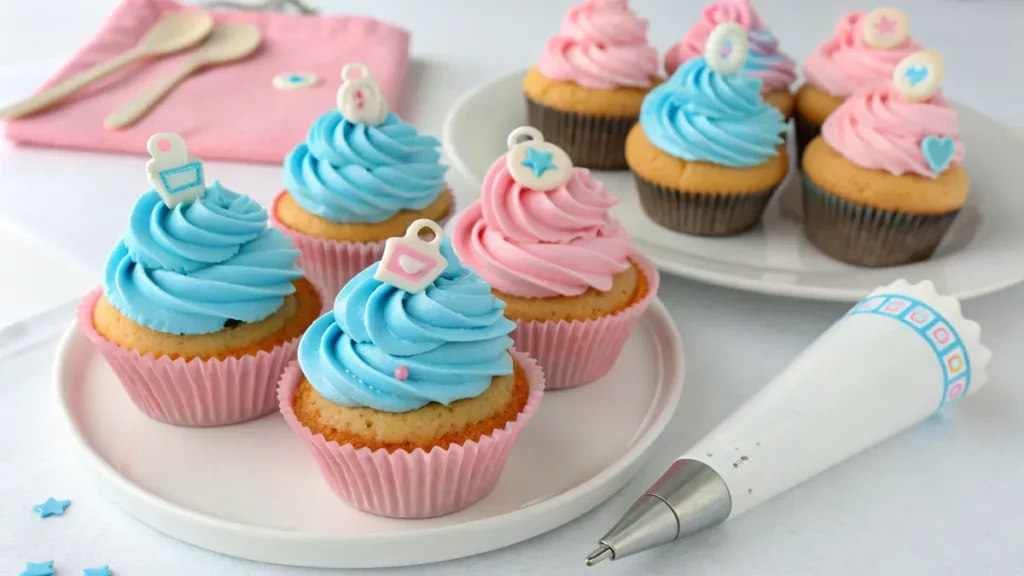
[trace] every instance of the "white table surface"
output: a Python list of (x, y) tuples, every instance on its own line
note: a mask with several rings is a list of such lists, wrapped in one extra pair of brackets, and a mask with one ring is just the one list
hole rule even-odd
[[(668, 463), (764, 384), (845, 310), (846, 306), (753, 295), (666, 277), (660, 294), (681, 329), (688, 359), (683, 407), (637, 478), (609, 502), (563, 528), (510, 548), (450, 563), (359, 574), (416, 574), (454, 576), (483, 574), (564, 575), (576, 574), (883, 575), (1024, 575), (1019, 534), (1024, 533), (1024, 462), (1017, 458), (1024, 443), (1024, 388), (1019, 386), (1024, 346), (1024, 286), (966, 303), (964, 312), (983, 326), (983, 340), (994, 352), (988, 388), (966, 402), (735, 520), (698, 538), (588, 570), (581, 561), (599, 537)], [(51, 341), (0, 360), (0, 574), (19, 574), (26, 561), (56, 560), (59, 574), (82, 574), (80, 569), (108, 563), (117, 575), (275, 575), (324, 573), (249, 563), (197, 549), (162, 536), (90, 493), (56, 423), (48, 371), (56, 343)], [(60, 283), (71, 290), (98, 271), (143, 183), (139, 158), (22, 149), (0, 143), (0, 217), (19, 224), (16, 233), (0, 226), (4, 271), (0, 285), (0, 326), (65, 300), (66, 290), (25, 290), (24, 286)], [(372, 3), (348, 2), (335, 8), (366, 12), (413, 29), (413, 65), (407, 88), (405, 116), (428, 132), (439, 133), (447, 108), (461, 92), (488, 78), (532, 63), (568, 1), (391, 0)], [(1024, 18), (1024, 3), (1007, 0), (903, 0), (892, 3), (910, 13), (915, 36), (947, 58), (947, 94), (1013, 126), (1024, 124), (1019, 98), (1024, 82), (1015, 59), (1024, 53), (1024, 38), (1017, 31)], [(114, 0), (63, 1), (60, 22), (53, 19), (54, 2), (0, 2), (0, 104), (18, 97), (90, 35), (114, 5)], [(865, 4), (843, 0), (761, 0), (760, 10), (790, 53), (801, 59), (829, 33), (840, 14)], [(702, 1), (637, 0), (635, 8), (653, 19), (652, 41), (666, 48), (698, 15)], [(209, 172), (265, 202), (278, 190), (278, 170), (210, 162)], [(69, 183), (90, 168), (92, 186), (109, 197), (104, 205), (74, 205)], [(30, 509), (50, 495), (75, 501), (64, 517), (39, 520)], [(49, 254), (42, 265), (26, 266), (23, 250)], [(463, 200), (474, 195), (459, 175), (450, 178)], [(23, 248), (25, 230), (36, 237), (34, 248)], [(38, 246), (40, 242), (58, 251), (67, 261)]]

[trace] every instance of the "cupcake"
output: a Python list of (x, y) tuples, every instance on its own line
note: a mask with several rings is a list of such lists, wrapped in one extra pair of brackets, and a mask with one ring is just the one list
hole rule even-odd
[(132, 210), (127, 231), (108, 257), (102, 288), (90, 293), (78, 307), (78, 324), (113, 369), (134, 404), (151, 419), (182, 426), (233, 425), (274, 411), (276, 383), (288, 362), (294, 359), (300, 336), (318, 315), (322, 305), (313, 286), (304, 279), (297, 263), (298, 253), (282, 233), (267, 227), (267, 212), (248, 197), (231, 191), (218, 182), (205, 186), (201, 161), (189, 157), (184, 140), (176, 134), (154, 134), (148, 146), (153, 158), (146, 166), (153, 188), (144, 193)]
[[(660, 225), (678, 232), (706, 236), (723, 236), (741, 233), (757, 225), (773, 193), (788, 173), (788, 160), (782, 135), (787, 129), (783, 115), (762, 98), (760, 80), (745, 73), (742, 68), (746, 54), (746, 34), (739, 24), (727, 23), (717, 27), (707, 42), (707, 55), (688, 60), (668, 81), (652, 91), (644, 100), (640, 121), (631, 131), (627, 140), (626, 157), (635, 177), (642, 208), (650, 218)], [(723, 56), (725, 46), (731, 47), (727, 55)]]
[[(338, 496), (360, 510), (389, 517), (418, 518), (443, 515), (468, 507), (491, 491), (522, 428), (536, 411), (544, 390), (544, 376), (530, 356), (513, 350), (509, 335), (516, 326), (502, 314), (506, 305), (490, 294), (490, 285), (460, 263), (436, 223), (421, 219), (412, 224), (405, 236), (388, 240), (383, 259), (356, 275), (339, 293), (332, 311), (317, 319), (300, 340), (298, 361), (285, 372), (279, 388), (280, 409), (291, 427), (308, 445), (324, 478)], [(421, 241), (419, 233), (429, 228), (434, 239)]]
[(445, 181), (447, 167), (440, 163), (440, 142), (433, 137), (421, 134), (415, 128), (387, 110), (387, 104), (367, 68), (361, 64), (349, 64), (342, 71), (343, 83), (338, 92), (337, 109), (323, 114), (310, 128), (306, 141), (296, 146), (284, 160), (284, 190), (274, 199), (270, 218), (301, 252), (300, 264), (307, 276), (320, 291), (326, 305), (348, 280), (381, 258), (387, 238), (402, 235), (411, 222), (423, 217), (442, 222), (454, 211), (454, 198)]
[(809, 142), (819, 135), (824, 121), (843, 101), (860, 89), (879, 83), (886, 84), (890, 82), (895, 68), (902, 59), (920, 50), (920, 46), (910, 38), (907, 17), (895, 8), (881, 8), (868, 13), (860, 11), (847, 14), (836, 25), (834, 35), (812, 53), (803, 67), (805, 82), (797, 92), (794, 118), (798, 155), (798, 159)]
[(732, 22), (740, 25), (749, 37), (749, 54), (741, 69), (749, 75), (761, 80), (761, 90), (765, 101), (779, 110), (787, 118), (791, 117), (794, 109), (794, 97), (789, 89), (796, 79), (796, 68), (794, 60), (779, 50), (779, 43), (748, 0), (720, 0), (705, 7), (698, 23), (689, 29), (683, 38), (665, 53), (665, 69), (670, 76), (687, 62), (704, 55), (709, 37), (719, 24)]
[(637, 119), (644, 95), (658, 82), (658, 51), (647, 42), (648, 22), (635, 15), (626, 0), (588, 0), (571, 8), (563, 19), (560, 34), (549, 40), (537, 65), (528, 72), (522, 85), (526, 98), (529, 124), (541, 130), (551, 142), (566, 150), (578, 166), (602, 170), (624, 169), (626, 165), (623, 152), (626, 135)]
[(905, 58), (894, 70), (891, 82), (863, 89), (847, 99), (825, 120), (821, 135), (809, 144), (803, 158), (803, 208), (805, 233), (812, 243), (828, 255), (851, 264), (873, 267), (901, 265), (930, 258), (965, 202), (969, 191), (969, 178), (961, 163), (966, 150), (958, 135), (957, 111), (941, 97), (940, 87), (944, 69), (941, 58), (935, 52), (921, 51)]
[(493, 294), (508, 304), (504, 313), (518, 325), (513, 336), (517, 348), (535, 357), (544, 370), (548, 389), (562, 389), (589, 383), (605, 375), (612, 367), (631, 332), (657, 292), (659, 281), (657, 269), (634, 248), (624, 227), (608, 213), (617, 200), (586, 168), (575, 168), (566, 152), (550, 143), (533, 127), (524, 127), (513, 131), (507, 142), (510, 151), (497, 159), (485, 176), (480, 198), (457, 217), (452, 228), (453, 245), (463, 262), (493, 286)]

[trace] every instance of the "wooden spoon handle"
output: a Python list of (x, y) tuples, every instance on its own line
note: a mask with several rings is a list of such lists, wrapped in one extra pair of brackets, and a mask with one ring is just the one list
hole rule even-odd
[(31, 97), (0, 110), (0, 119), (14, 119), (29, 115), (48, 107), (54, 104), (144, 55), (144, 53), (134, 50), (129, 50), (109, 60), (68, 78), (62, 82), (46, 89)]
[(107, 129), (118, 129), (132, 125), (140, 119), (156, 104), (179, 83), (193, 73), (198, 67), (194, 64), (187, 63), (175, 72), (158, 80), (140, 92), (116, 111), (105, 118), (104, 125)]

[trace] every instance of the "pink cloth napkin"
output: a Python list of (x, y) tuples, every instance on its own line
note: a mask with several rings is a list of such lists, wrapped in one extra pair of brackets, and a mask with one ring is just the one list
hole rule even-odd
[[(409, 33), (401, 28), (369, 18), (354, 16), (299, 16), (274, 12), (214, 11), (216, 23), (252, 23), (261, 30), (262, 46), (247, 60), (202, 71), (185, 80), (133, 127), (116, 131), (104, 129), (103, 119), (155, 80), (175, 70), (187, 56), (187, 52), (157, 60), (144, 61), (120, 71), (46, 111), (8, 123), (5, 136), (18, 143), (99, 151), (146, 154), (146, 142), (153, 133), (164, 131), (177, 132), (187, 140), (190, 153), (204, 159), (280, 163), (291, 148), (303, 140), (310, 125), (322, 113), (336, 106), (336, 92), (341, 82), (340, 71), (349, 61), (366, 63), (393, 110), (398, 106), (408, 61)], [(96, 35), (47, 83), (46, 87), (131, 48), (163, 13), (186, 8), (170, 0), (124, 0)], [(312, 72), (321, 78), (316, 86), (289, 90), (273, 88), (273, 76), (290, 72)]]

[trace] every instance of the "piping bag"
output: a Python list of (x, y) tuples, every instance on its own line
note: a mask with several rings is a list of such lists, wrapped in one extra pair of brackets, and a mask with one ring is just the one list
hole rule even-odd
[(964, 318), (956, 298), (940, 296), (930, 281), (913, 284), (901, 280), (873, 291), (817, 339), (780, 374), (686, 453), (630, 508), (622, 519), (599, 541), (599, 546), (586, 558), (587, 565), (613, 560), (682, 538), (733, 518), (844, 460), (929, 417), (938, 410), (977, 392), (987, 382), (985, 368), (992, 354), (980, 343), (980, 325)]

